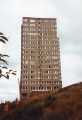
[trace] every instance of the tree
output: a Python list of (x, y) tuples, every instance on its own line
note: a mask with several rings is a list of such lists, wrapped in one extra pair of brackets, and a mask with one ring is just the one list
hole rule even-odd
[[(3, 76), (8, 79), (9, 79), (9, 75), (11, 74), (16, 75), (16, 71), (10, 70), (12, 69), (7, 70), (6, 74), (3, 74), (3, 69), (9, 69), (5, 66), (0, 66), (0, 78)], [(8, 38), (6, 37), (5, 36), (1, 31), (0, 34), (0, 42), (3, 42), (1, 43), (6, 44), (7, 41), (8, 43)], [(8, 63), (5, 59), (6, 57), (10, 57), (8, 55), (0, 53), (0, 61), (7, 65), (8, 65)]]
[(2, 32), (0, 32), (0, 42), (5, 43), (8, 41), (7, 36), (6, 38)]

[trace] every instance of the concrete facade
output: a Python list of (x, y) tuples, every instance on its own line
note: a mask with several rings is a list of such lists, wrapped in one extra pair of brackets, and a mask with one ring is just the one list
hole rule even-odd
[(56, 19), (54, 18), (37, 18), (23, 17), (23, 19), (21, 29), (21, 74), (20, 91), (20, 95), (21, 99), (27, 99), (29, 96), (34, 95), (43, 94), (54, 93), (58, 91), (62, 86), (61, 77), (61, 72), (60, 57), (60, 53), (59, 40), (57, 36), (57, 26)]

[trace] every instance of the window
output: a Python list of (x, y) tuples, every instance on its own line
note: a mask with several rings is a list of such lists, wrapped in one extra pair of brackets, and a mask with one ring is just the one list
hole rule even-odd
[(31, 73), (35, 72), (33, 71), (32, 69)]
[(32, 23), (32, 24), (29, 25), (32, 26), (32, 27), (36, 25)]
[(45, 72), (48, 73), (48, 71)]
[(30, 20), (31, 24), (32, 23), (36, 21), (33, 19)]
[(49, 67), (50, 68), (51, 68), (50, 64)]
[(32, 74), (31, 77), (32, 78), (33, 78)]
[(46, 88), (49, 90), (52, 88), (49, 86)]
[(27, 22), (27, 19), (23, 19), (23, 22)]

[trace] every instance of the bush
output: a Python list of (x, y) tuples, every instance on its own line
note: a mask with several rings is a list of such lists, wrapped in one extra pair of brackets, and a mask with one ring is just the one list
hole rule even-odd
[(49, 95), (45, 100), (45, 107), (50, 106), (48, 105), (52, 104), (52, 102), (56, 100), (56, 97), (52, 95)]

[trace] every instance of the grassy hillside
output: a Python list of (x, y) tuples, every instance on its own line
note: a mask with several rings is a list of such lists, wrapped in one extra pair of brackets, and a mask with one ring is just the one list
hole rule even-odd
[(64, 88), (59, 91), (57, 95), (49, 95), (45, 97), (41, 96), (37, 97), (34, 97), (27, 101), (28, 102), (21, 103), (23, 104), (19, 107), (14, 108), (14, 109), (0, 117), (0, 120), (82, 120), (82, 83), (78, 83), (80, 84), (77, 84)]

